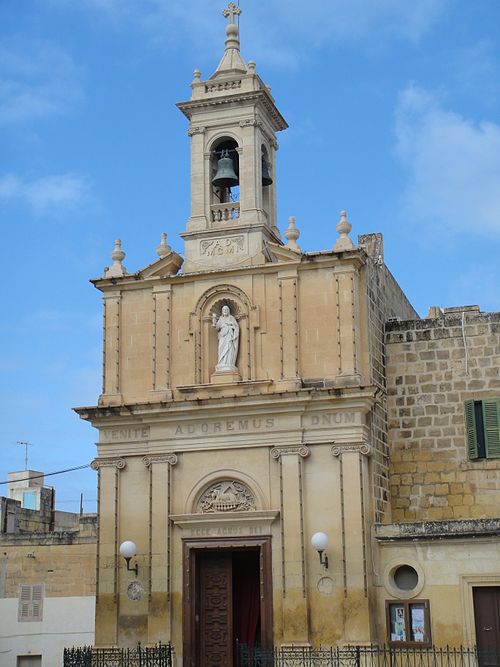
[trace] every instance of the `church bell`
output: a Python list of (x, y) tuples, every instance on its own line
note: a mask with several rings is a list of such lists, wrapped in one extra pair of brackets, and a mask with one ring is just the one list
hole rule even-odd
[(233, 161), (229, 156), (228, 150), (223, 150), (217, 166), (217, 172), (212, 180), (212, 184), (217, 187), (228, 188), (238, 185), (239, 180), (234, 170)]
[(269, 163), (263, 157), (262, 160), (262, 186), (268, 186), (272, 184), (273, 180), (270, 173), (269, 167)]

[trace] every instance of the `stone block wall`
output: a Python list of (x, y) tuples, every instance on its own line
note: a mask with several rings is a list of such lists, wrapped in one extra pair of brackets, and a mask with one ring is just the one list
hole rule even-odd
[(500, 313), (461, 312), (454, 309), (449, 314), (443, 313), (437, 318), (415, 321), (391, 322), (386, 327), (386, 340), (392, 520), (396, 522), (497, 517), (500, 512), (500, 460), (468, 460), (467, 454), (464, 419), (464, 400), (500, 397)]
[[(379, 233), (358, 236), (358, 244), (368, 255), (366, 270), (366, 293), (368, 328), (368, 340), (370, 375), (370, 382), (385, 393), (386, 382), (385, 332), (384, 327), (389, 318), (410, 319), (418, 319), (418, 315), (384, 263), (383, 236)], [(372, 458), (374, 509), (374, 514), (376, 522), (384, 522), (390, 515), (389, 492), (389, 459), (387, 431), (387, 404), (385, 398), (381, 398), (374, 406), (370, 418), (370, 440), (374, 448)]]

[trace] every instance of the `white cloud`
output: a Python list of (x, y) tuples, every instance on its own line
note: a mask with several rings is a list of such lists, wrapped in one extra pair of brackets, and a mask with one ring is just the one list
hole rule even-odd
[(450, 231), (460, 231), (467, 230), (476, 235), (491, 235), (500, 232), (500, 125), (488, 121), (475, 122), (445, 108), (437, 95), (411, 84), (400, 95), (396, 115), (397, 154), (408, 171), (408, 182), (404, 197), (404, 211), (409, 220), (429, 223), (436, 227), (436, 231), (443, 227)]
[(56, 45), (47, 42), (32, 40), (26, 41), (18, 38), (0, 41), (0, 124), (19, 123), (64, 113), (82, 98), (82, 91), (76, 66), (68, 54)]
[(28, 205), (36, 214), (41, 215), (49, 213), (60, 213), (77, 210), (92, 203), (93, 199), (87, 179), (76, 174), (63, 174), (46, 176), (31, 180), (25, 180), (13, 174), (6, 174), (0, 177), (0, 202), (20, 202)]
[[(318, 0), (312, 5), (301, 0), (268, 0), (243, 7), (241, 23), (243, 51), (250, 57), (256, 57), (276, 66), (293, 66), (306, 57), (309, 50), (333, 40), (342, 43), (370, 39), (378, 42), (389, 36), (416, 41), (439, 19), (451, 0), (414, 0), (410, 2), (403, 0)], [(50, 0), (56, 5), (73, 9), (77, 8), (99, 12), (115, 24), (130, 20), (147, 32), (155, 42), (183, 41), (189, 46), (196, 45), (197, 50), (212, 54), (217, 45), (223, 43), (224, 33), (220, 7), (204, 0), (192, 0), (187, 6), (184, 0), (77, 0)]]

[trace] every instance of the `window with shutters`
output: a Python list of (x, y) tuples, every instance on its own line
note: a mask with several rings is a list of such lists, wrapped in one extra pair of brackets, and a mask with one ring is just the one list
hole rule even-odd
[(19, 595), (18, 618), (18, 622), (33, 621), (43, 621), (43, 608), (44, 584), (32, 584), (34, 585), (21, 584), (19, 588)]
[(500, 398), (487, 398), (489, 399), (477, 400), (472, 399), (465, 401), (464, 409), (465, 415), (466, 439), (468, 454), (468, 458), (472, 460), (483, 459), (500, 459)]

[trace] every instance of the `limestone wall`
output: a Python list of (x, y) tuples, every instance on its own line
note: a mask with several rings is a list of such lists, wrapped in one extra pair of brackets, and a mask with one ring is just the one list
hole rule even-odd
[(87, 526), (86, 534), (80, 535), (76, 532), (18, 534), (14, 535), (3, 535), (0, 540), (0, 597), (18, 597), (20, 584), (45, 584), (45, 595), (49, 597), (95, 595), (96, 522), (94, 515), (91, 529)]
[(354, 251), (346, 253), (314, 253), (294, 261), (269, 264), (256, 268), (200, 275), (195, 274), (143, 279), (129, 277), (100, 284), (105, 294), (104, 351), (104, 391), (99, 405), (184, 399), (183, 388), (210, 384), (217, 360), (217, 334), (211, 323), (211, 312), (220, 312), (221, 303), (227, 303), (238, 320), (240, 328), (238, 370), (243, 381), (267, 380), (271, 383), (260, 390), (266, 392), (299, 387), (301, 382), (367, 386), (370, 382), (366, 303), (365, 252)]
[(392, 521), (409, 521), (498, 516), (500, 497), (500, 460), (468, 460), (464, 427), (464, 400), (500, 397), (500, 313), (466, 313), (463, 328), (461, 315), (457, 312), (434, 319), (391, 323), (387, 325), (387, 363), (389, 439), (391, 454)]

